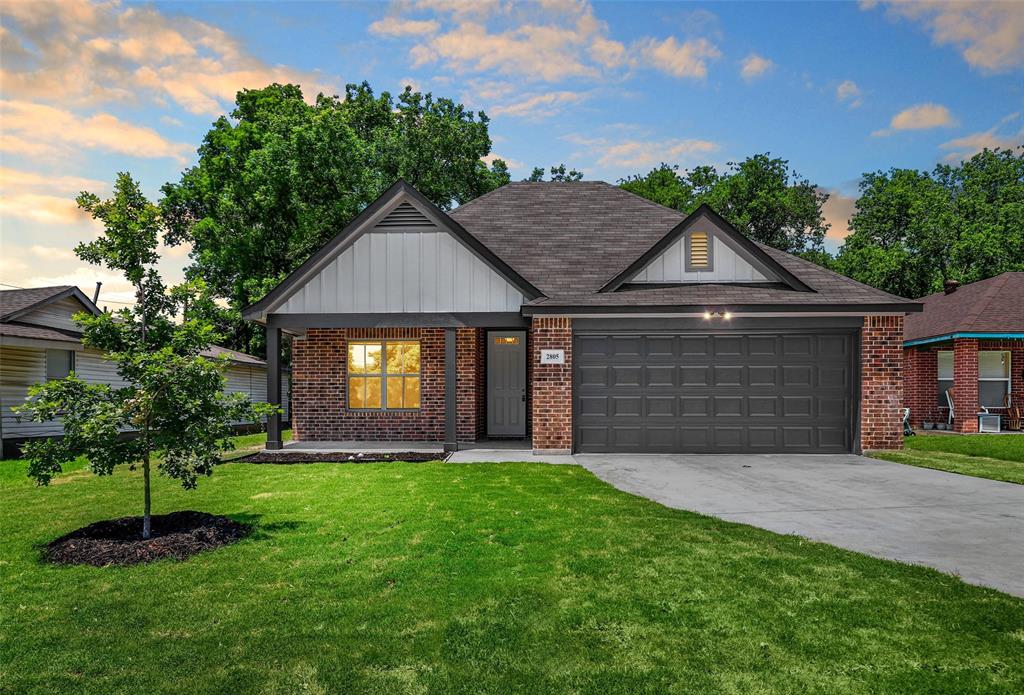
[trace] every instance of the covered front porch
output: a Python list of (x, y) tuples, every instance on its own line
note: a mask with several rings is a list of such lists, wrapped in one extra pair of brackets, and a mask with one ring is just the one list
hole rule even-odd
[(1024, 404), (1024, 335), (957, 334), (906, 342), (904, 353), (904, 369), (906, 404), (910, 409), (910, 424), (915, 429), (928, 429), (926, 423), (951, 424), (950, 431), (963, 434), (982, 432), (1021, 432), (1020, 409)]

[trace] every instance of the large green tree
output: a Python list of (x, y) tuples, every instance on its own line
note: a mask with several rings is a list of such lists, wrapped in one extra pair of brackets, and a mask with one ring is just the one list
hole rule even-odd
[(688, 213), (705, 202), (750, 238), (787, 252), (820, 252), (828, 226), (821, 209), (829, 195), (795, 172), (786, 160), (766, 154), (755, 154), (740, 162), (730, 162), (723, 172), (711, 166), (701, 166), (681, 172), (677, 166), (663, 164), (644, 175), (638, 175), (619, 181), (622, 188), (660, 204)]
[(850, 232), (835, 262), (838, 270), (851, 277), (894, 294), (915, 298), (941, 290), (946, 279), (969, 283), (1012, 270), (1024, 271), (1024, 150), (986, 149), (958, 165), (941, 164), (931, 172), (901, 169), (864, 174), (860, 183), (860, 196), (850, 223)]
[[(143, 539), (151, 536), (151, 463), (159, 456), (161, 472), (180, 481), (186, 489), (195, 487), (199, 475), (210, 475), (223, 450), (231, 449), (231, 422), (256, 421), (274, 411), (273, 405), (250, 403), (244, 395), (224, 393), (226, 361), (206, 359), (199, 354), (218, 337), (210, 324), (187, 315), (180, 321), (178, 315), (194, 293), (187, 285), (168, 292), (155, 268), (160, 222), (158, 208), (147, 200), (128, 173), (120, 173), (115, 183), (113, 197), (105, 201), (90, 193), (80, 194), (77, 204), (105, 226), (97, 240), (81, 244), (74, 250), (82, 260), (121, 272), (135, 288), (137, 302), (133, 307), (95, 316), (85, 311), (74, 317), (83, 330), (83, 345), (104, 352), (114, 363), (124, 386), (86, 383), (72, 373), (65, 379), (48, 381), (30, 388), (28, 402), (17, 411), (39, 422), (61, 418), (65, 437), (30, 441), (23, 447), (29, 463), (28, 474), (41, 484), (47, 484), (65, 463), (85, 455), (93, 472), (108, 476), (118, 464), (143, 467)], [(138, 436), (126, 439), (122, 434), (133, 429)]]
[(228, 300), (228, 310), (213, 309), (215, 319), (234, 336), (231, 347), (261, 353), (262, 335), (240, 320), (239, 309), (258, 299), (336, 233), (395, 181), (403, 178), (443, 210), (474, 198), (509, 181), (508, 167), (500, 159), (487, 166), (481, 159), (490, 153), (489, 120), (483, 112), (475, 114), (454, 101), (406, 89), (395, 99), (387, 91), (376, 96), (368, 84), (348, 85), (344, 99), (320, 95), (312, 106), (305, 102), (299, 86), (274, 84), (263, 89), (239, 91), (232, 114), (218, 119), (203, 139), (197, 164), (184, 172), (179, 182), (164, 185), (161, 206), (169, 244), (191, 243), (190, 277), (203, 278), (214, 295)]

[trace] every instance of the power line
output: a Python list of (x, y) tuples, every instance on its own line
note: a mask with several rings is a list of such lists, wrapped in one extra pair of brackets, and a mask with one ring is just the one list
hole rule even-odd
[[(128, 306), (135, 306), (138, 302), (129, 302), (105, 299), (100, 295), (96, 303), (118, 304)], [(0, 282), (0, 286), (16, 289), (30, 289), (23, 287)]]

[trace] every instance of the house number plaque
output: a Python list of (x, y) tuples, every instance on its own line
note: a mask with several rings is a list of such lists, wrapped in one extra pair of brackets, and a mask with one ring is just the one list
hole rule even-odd
[(565, 355), (564, 350), (540, 350), (540, 364), (555, 364), (560, 365), (565, 364)]

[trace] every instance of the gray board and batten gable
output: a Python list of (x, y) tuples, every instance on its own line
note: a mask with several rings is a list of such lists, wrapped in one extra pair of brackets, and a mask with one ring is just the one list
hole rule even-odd
[(268, 315), (322, 315), (500, 313), (518, 313), (521, 306), (541, 293), (507, 266), (502, 260), (409, 185), (399, 181), (261, 301), (244, 310), (246, 319), (265, 320)]

